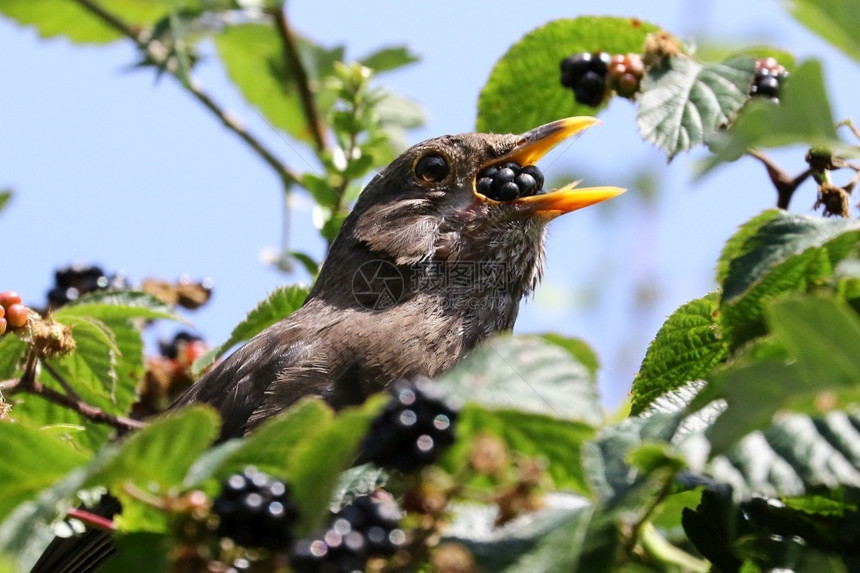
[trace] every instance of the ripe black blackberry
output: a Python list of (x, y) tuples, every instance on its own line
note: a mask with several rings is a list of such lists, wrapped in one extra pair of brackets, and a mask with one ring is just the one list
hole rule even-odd
[(509, 201), (522, 197), (534, 195), (541, 191), (544, 181), (544, 176), (538, 167), (533, 165), (522, 167), (517, 162), (508, 162), (501, 164), (489, 166), (479, 172), (476, 179), (476, 191), (489, 198), (500, 201)]
[(757, 59), (756, 65), (756, 69), (750, 93), (751, 96), (762, 96), (774, 99), (778, 99), (781, 86), (788, 74), (784, 67), (778, 63), (776, 59), (772, 58)]
[(561, 82), (562, 86), (572, 89), (577, 102), (581, 104), (596, 107), (603, 102), (607, 85), (606, 78), (611, 58), (609, 54), (601, 51), (590, 53), (584, 52), (572, 55), (562, 60), (560, 65), (561, 71)]
[(108, 277), (100, 266), (74, 264), (55, 271), (55, 285), (48, 293), (49, 308), (57, 308), (75, 300), (85, 294), (100, 290), (114, 290), (127, 288), (127, 282), (123, 274), (116, 274)]
[(406, 541), (406, 534), (398, 525), (400, 510), (392, 500), (383, 500), (368, 496), (361, 496), (333, 516), (327, 530), (315, 539), (298, 541), (293, 547), (290, 558), (290, 564), (296, 573), (336, 573), (358, 571), (363, 571), (368, 557), (393, 555)]
[(405, 473), (413, 472), (436, 461), (442, 451), (454, 442), (454, 428), (457, 412), (431, 391), (428, 379), (424, 378), (413, 382), (405, 381), (398, 382), (391, 391), (392, 399), (372, 423), (362, 445), (361, 461), (374, 463), (382, 467), (392, 468)]
[(361, 496), (354, 499), (351, 504), (341, 509), (335, 516), (333, 522), (333, 528), (343, 528), (347, 526), (352, 530), (361, 533), (365, 538), (367, 549), (367, 554), (371, 556), (391, 556), (404, 544), (406, 537), (405, 532), (399, 528), (400, 509), (392, 499), (381, 499), (370, 496)]
[(221, 494), (213, 502), (213, 513), (219, 517), (218, 534), (232, 539), (236, 544), (246, 547), (262, 547), (274, 550), (282, 549), (292, 541), (291, 529), (297, 518), (298, 512), (290, 497), (289, 489), (284, 482), (274, 479), (252, 467), (247, 467), (243, 473), (230, 475), (223, 484)]

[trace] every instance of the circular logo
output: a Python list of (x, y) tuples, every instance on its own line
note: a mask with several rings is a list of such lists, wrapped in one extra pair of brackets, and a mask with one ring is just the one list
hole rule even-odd
[(352, 284), (352, 292), (357, 302), (363, 307), (369, 310), (384, 310), (397, 304), (403, 295), (405, 288), (404, 277), (396, 265), (384, 260), (372, 260), (361, 265), (353, 275)]

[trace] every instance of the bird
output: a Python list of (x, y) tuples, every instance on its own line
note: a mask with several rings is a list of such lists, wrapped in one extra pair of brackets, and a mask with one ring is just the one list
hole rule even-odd
[(174, 407), (206, 402), (218, 410), (223, 420), (221, 439), (241, 436), (303, 397), (318, 396), (336, 409), (362, 403), (369, 395), (383, 390), (397, 379), (421, 376), (433, 378), (448, 370), (489, 336), (513, 329), (521, 300), (534, 290), (543, 272), (546, 223), (556, 217), (618, 195), (623, 191), (615, 186), (576, 190), (573, 184), (553, 192), (533, 194), (502, 202), (477, 192), (476, 177), (488, 166), (510, 164), (531, 166), (560, 142), (599, 122), (591, 117), (574, 117), (555, 121), (519, 135), (471, 133), (434, 138), (411, 147), (373, 178), (361, 194), (332, 245), (316, 281), (303, 306), (250, 341), (201, 378), (175, 402)]
[[(408, 148), (367, 184), (344, 222), (302, 307), (263, 331), (212, 368), (170, 406), (170, 410), (204, 402), (217, 410), (222, 418), (220, 441), (243, 436), (306, 396), (318, 396), (336, 410), (358, 404), (403, 378), (439, 377), (490, 336), (513, 329), (521, 301), (537, 287), (544, 269), (546, 225), (558, 216), (607, 200), (625, 191), (617, 187), (576, 188), (576, 182), (547, 193), (533, 180), (528, 193), (502, 201), (479, 192), (479, 176), (501, 166), (531, 167), (559, 143), (600, 122), (591, 116), (560, 119), (520, 134), (467, 133), (433, 138)], [(93, 571), (113, 550), (106, 533), (92, 530), (80, 539), (54, 540), (32, 572)], [(118, 503), (106, 503), (111, 512), (119, 511)]]

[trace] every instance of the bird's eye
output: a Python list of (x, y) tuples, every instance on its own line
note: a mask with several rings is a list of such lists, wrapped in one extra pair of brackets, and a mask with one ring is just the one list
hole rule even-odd
[(438, 155), (428, 155), (420, 158), (415, 166), (415, 173), (417, 177), (426, 182), (439, 182), (445, 179), (449, 173), (449, 167), (445, 158)]

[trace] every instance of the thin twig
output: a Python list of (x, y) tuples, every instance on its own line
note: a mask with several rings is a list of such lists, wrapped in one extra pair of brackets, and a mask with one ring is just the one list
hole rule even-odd
[(300, 177), (285, 165), (256, 138), (240, 125), (237, 120), (213, 101), (195, 82), (191, 81), (188, 89), (192, 95), (206, 107), (215, 114), (222, 123), (247, 143), (256, 153), (279, 174), (287, 190), (293, 183), (299, 183)]
[(81, 397), (76, 393), (72, 387), (60, 373), (52, 366), (48, 362), (43, 360), (41, 363), (43, 368), (61, 385), (69, 397), (75, 400), (82, 401)]
[(285, 10), (281, 7), (273, 9), (269, 12), (273, 18), (283, 47), (285, 61), (292, 75), (297, 87), (305, 118), (315, 143), (319, 151), (325, 151), (328, 147), (324, 127), (319, 113), (314, 95), (311, 89), (307, 73), (300, 59), (295, 36), (287, 20)]
[(115, 531), (116, 527), (112, 519), (101, 516), (95, 513), (78, 508), (73, 508), (67, 512), (66, 517), (70, 518), (74, 518), (84, 523), (92, 528), (110, 532)]
[(25, 392), (39, 396), (50, 402), (74, 411), (91, 421), (108, 425), (123, 431), (135, 430), (147, 426), (144, 422), (110, 414), (78, 398), (77, 399), (41, 384), (36, 378), (36, 367), (38, 360), (35, 352), (31, 351), (27, 356), (23, 373), (20, 379), (12, 381), (7, 381), (0, 383), (0, 390), (11, 393)]
[[(227, 112), (212, 100), (194, 81), (184, 82), (178, 82), (185, 88), (220, 120), (222, 124), (241, 138), (268, 164), (278, 173), (287, 188), (292, 184), (299, 181), (299, 177), (275, 156), (263, 143), (244, 128)], [(141, 32), (123, 21), (91, 0), (74, 0), (82, 7), (131, 40), (157, 63), (166, 64), (169, 56), (161, 43), (154, 40), (147, 40), (142, 37)], [(178, 80), (175, 74), (171, 73), (174, 78)]]
[(860, 131), (854, 126), (853, 122), (850, 118), (846, 118), (836, 124), (836, 128), (844, 126), (848, 128), (855, 136), (858, 139), (860, 139)]
[(759, 150), (753, 149), (749, 149), (747, 153), (758, 160), (764, 165), (777, 192), (777, 207), (784, 210), (787, 210), (794, 193), (797, 189), (811, 174), (811, 169), (808, 168), (793, 178), (772, 161), (772, 160)]

